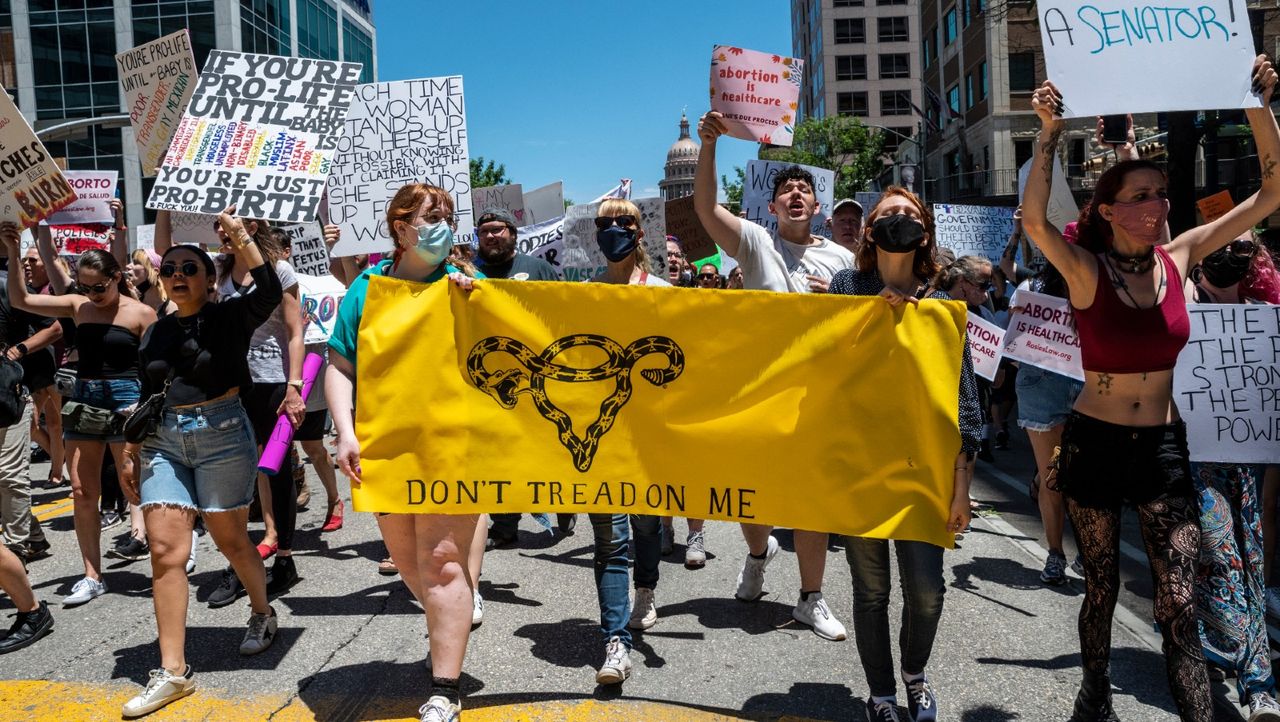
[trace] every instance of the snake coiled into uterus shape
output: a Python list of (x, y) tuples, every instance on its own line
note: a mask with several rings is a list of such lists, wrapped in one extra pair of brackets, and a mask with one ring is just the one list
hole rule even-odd
[[(502, 336), (488, 337), (474, 345), (467, 358), (467, 371), (470, 383), (490, 396), (504, 409), (515, 409), (520, 394), (529, 394), (541, 415), (556, 426), (560, 443), (570, 452), (575, 468), (582, 473), (589, 469), (602, 438), (614, 425), (617, 415), (630, 399), (633, 393), (632, 370), (638, 361), (652, 354), (664, 355), (668, 362), (665, 367), (640, 370), (641, 377), (655, 386), (664, 386), (680, 376), (684, 368), (684, 353), (674, 340), (661, 336), (642, 337), (625, 347), (612, 339), (598, 334), (578, 334), (558, 339), (538, 354), (520, 341)], [(615, 389), (601, 404), (599, 416), (586, 429), (582, 439), (574, 434), (570, 416), (550, 401), (544, 385), (548, 380), (572, 383), (602, 381), (614, 379)], [(608, 356), (600, 365), (588, 368), (574, 368), (554, 361), (567, 349), (588, 346), (602, 350)], [(515, 358), (521, 367), (488, 371), (484, 364), (486, 358), (493, 353), (505, 353)]]

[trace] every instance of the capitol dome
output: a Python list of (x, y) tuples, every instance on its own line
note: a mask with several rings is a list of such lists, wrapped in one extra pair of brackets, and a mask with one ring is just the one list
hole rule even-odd
[(700, 148), (699, 144), (690, 137), (689, 122), (686, 115), (682, 112), (679, 137), (668, 151), (664, 168), (664, 178), (659, 184), (663, 200), (669, 200), (693, 195), (693, 180)]

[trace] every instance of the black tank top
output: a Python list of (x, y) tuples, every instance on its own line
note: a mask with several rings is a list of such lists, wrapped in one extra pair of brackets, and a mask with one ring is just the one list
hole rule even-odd
[(118, 325), (102, 323), (82, 323), (78, 325), (76, 343), (79, 355), (78, 374), (80, 379), (135, 379), (139, 377), (139, 352), (140, 339), (128, 329)]

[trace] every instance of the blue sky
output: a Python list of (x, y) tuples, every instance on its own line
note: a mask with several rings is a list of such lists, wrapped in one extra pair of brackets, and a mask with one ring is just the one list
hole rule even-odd
[[(789, 0), (733, 0), (726, 2), (655, 0), (586, 3), (575, 0), (471, 0), (467, 2), (424, 2), (420, 0), (374, 0), (373, 5), (377, 34), (379, 81), (463, 74), (470, 153), (506, 164), (507, 176), (527, 190), (563, 179), (566, 197), (585, 203), (617, 184), (618, 178), (633, 178), (633, 197), (656, 196), (667, 149), (676, 140), (681, 109), (686, 105), (695, 136), (697, 118), (708, 108), (709, 66), (712, 45), (730, 44), (771, 53), (791, 54)], [(723, 173), (755, 156), (756, 144), (726, 138), (719, 143), (718, 170)]]

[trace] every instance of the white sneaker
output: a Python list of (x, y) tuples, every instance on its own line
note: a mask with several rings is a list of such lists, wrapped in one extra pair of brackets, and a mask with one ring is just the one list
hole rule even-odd
[(478, 589), (473, 592), (473, 607), (472, 626), (481, 625), (484, 620), (484, 606), (483, 599)]
[(689, 532), (686, 544), (685, 565), (688, 567), (695, 567), (699, 568), (704, 566), (707, 560), (703, 532)]
[(192, 534), (192, 541), (189, 556), (185, 568), (186, 574), (189, 575), (195, 571), (196, 567), (196, 546), (199, 538), (197, 533), (193, 529)]
[(811, 627), (816, 635), (824, 639), (835, 641), (842, 641), (846, 639), (846, 630), (842, 623), (835, 619), (821, 593), (817, 592), (811, 595), (807, 601), (802, 598), (797, 603), (793, 610), (793, 618), (800, 623)]
[(428, 702), (419, 708), (420, 722), (459, 722), (461, 709), (459, 705), (453, 704), (443, 696), (437, 695), (429, 698)]
[(192, 668), (188, 665), (184, 676), (174, 675), (163, 669), (150, 671), (150, 679), (144, 690), (123, 705), (122, 715), (127, 718), (137, 717), (148, 714), (168, 704), (191, 694), (195, 691)]
[(264, 614), (255, 613), (251, 614), (246, 633), (239, 649), (240, 654), (246, 656), (254, 655), (263, 652), (271, 646), (278, 629), (278, 619), (273, 609), (269, 607), (269, 612)]
[(597, 674), (596, 680), (598, 684), (605, 685), (619, 684), (629, 677), (632, 665), (629, 656), (629, 651), (621, 641), (619, 637), (613, 636), (606, 645), (606, 658)]
[(1266, 615), (1273, 618), (1280, 620), (1280, 587), (1271, 587), (1266, 589), (1264, 595), (1265, 601)]
[(749, 555), (745, 560), (737, 580), (736, 598), (743, 601), (755, 601), (762, 595), (765, 569), (770, 562), (776, 555), (779, 549), (778, 541), (771, 535), (768, 539), (765, 559), (756, 559)]
[(107, 587), (103, 581), (84, 577), (73, 586), (71, 593), (61, 601), (64, 608), (76, 606), (86, 603), (106, 593)]
[(655, 593), (653, 589), (643, 588), (636, 588), (635, 593), (635, 598), (631, 615), (628, 624), (629, 629), (646, 630), (656, 625), (658, 617), (656, 609)]

